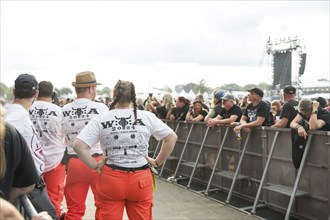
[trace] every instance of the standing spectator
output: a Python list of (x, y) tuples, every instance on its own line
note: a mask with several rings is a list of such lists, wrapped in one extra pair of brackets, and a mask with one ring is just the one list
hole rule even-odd
[[(303, 99), (299, 101), (298, 110), (299, 112), (293, 120), (290, 125), (290, 127), (297, 130), (299, 136), (303, 136), (306, 140), (307, 136), (307, 131), (305, 130), (319, 130), (330, 131), (330, 112), (327, 111), (319, 106), (319, 104), (317, 101), (313, 101), (310, 99)], [(302, 123), (307, 121), (308, 122), (307, 126), (302, 126)]]
[(27, 74), (20, 74), (15, 81), (15, 87), (13, 91), (14, 95), (14, 100), (12, 105), (6, 105), (7, 112), (5, 116), (5, 121), (13, 125), (20, 133), (28, 144), (31, 151), (32, 156), (40, 178), (33, 191), (28, 194), (29, 197), (32, 203), (38, 212), (47, 211), (51, 215), (53, 219), (56, 219), (57, 217), (55, 209), (48, 196), (46, 188), (43, 180), (41, 176), (44, 171), (44, 163), (45, 159), (38, 138), (38, 136), (29, 117), (29, 113), (28, 112), (31, 106), (34, 101), (38, 96), (38, 83), (36, 79), (33, 75)]
[(216, 118), (210, 119), (207, 121), (207, 125), (211, 127), (214, 127), (215, 125), (226, 124), (228, 125), (233, 123), (234, 122), (239, 122), (241, 118), (242, 114), (242, 109), (237, 105), (234, 102), (235, 99), (233, 95), (227, 94), (222, 99), (222, 103), (223, 107), (219, 114), (218, 114)]
[[(140, 110), (145, 110), (145, 107), (144, 107), (142, 98), (137, 98), (136, 103), (137, 101), (137, 108)], [(109, 107), (110, 109), (110, 104)]]
[(173, 103), (173, 99), (171, 94), (164, 94), (161, 104), (155, 97), (154, 100), (155, 104), (156, 102), (156, 107), (153, 106), (152, 103), (149, 103), (148, 106), (151, 111), (151, 112), (155, 113), (158, 118), (162, 119), (166, 119), (166, 116), (169, 110), (174, 106)]
[(275, 124), (279, 121), (280, 117), (281, 111), (282, 106), (280, 101), (278, 100), (273, 100), (271, 103), (270, 121), (270, 122), (273, 126)]
[(234, 129), (235, 133), (239, 132), (242, 128), (246, 132), (251, 132), (251, 127), (266, 126), (270, 126), (269, 117), (270, 108), (268, 104), (262, 100), (264, 94), (262, 90), (259, 88), (255, 87), (249, 90), (248, 89), (249, 94), (249, 96), (248, 100), (252, 103), (248, 104), (248, 105), (244, 111), (240, 121), (240, 125), (236, 126)]
[(145, 99), (143, 105), (144, 103), (144, 105), (147, 110), (147, 104), (154, 101), (153, 93), (149, 93), (147, 98)]
[[(98, 190), (102, 206), (100, 207), (101, 219), (122, 219), (124, 207), (125, 208), (129, 219), (152, 219), (153, 195), (153, 184), (152, 175), (148, 163), (156, 167), (161, 165), (170, 155), (173, 149), (177, 139), (176, 134), (164, 123), (153, 114), (147, 111), (143, 111), (137, 110), (135, 88), (133, 83), (119, 80), (114, 88), (114, 101), (109, 112), (103, 113), (92, 119), (90, 123), (81, 131), (74, 143), (74, 149), (77, 153), (82, 161), (91, 169), (97, 170), (101, 173), (98, 178)], [(148, 153), (149, 139), (152, 134), (156, 139), (163, 140), (163, 144), (157, 158), (153, 159), (147, 156)], [(97, 162), (89, 155), (89, 149), (100, 140), (106, 156), (102, 161)]]
[(0, 121), (0, 190), (6, 200), (10, 201), (14, 201), (18, 197), (22, 195), (26, 194), (30, 192), (35, 188), (35, 184), (39, 181), (39, 176), (34, 164), (34, 163), (29, 147), (26, 142), (22, 136), (11, 124), (4, 122), (3, 117), (5, 113), (4, 109), (0, 104), (0, 114), (1, 112)]
[(210, 111), (208, 110), (210, 110), (208, 105), (205, 104), (203, 95), (202, 94), (198, 94), (197, 96), (196, 94), (195, 101), (200, 101), (201, 102), (204, 109), (208, 112)]
[(328, 99), (327, 98), (326, 103), (325, 109), (328, 111), (330, 111), (330, 99)]
[(186, 121), (204, 121), (204, 119), (206, 116), (208, 112), (204, 109), (201, 101), (195, 101), (190, 107), (190, 108), (186, 116)]
[(290, 128), (290, 124), (297, 114), (298, 110), (298, 102), (299, 101), (295, 100), (296, 94), (296, 88), (290, 85), (288, 85), (284, 87), (283, 92), (284, 105), (283, 105), (281, 110), (280, 119), (276, 124), (272, 125), (272, 127), (283, 128)]
[[(5, 111), (1, 104), (0, 106), (0, 219), (12, 219), (19, 220), (24, 218), (19, 212), (8, 200), (11, 201), (16, 198), (9, 199), (8, 195), (12, 193), (13, 190), (19, 190), (21, 193), (14, 193), (18, 196), (31, 192), (34, 188), (36, 182), (38, 181), (39, 177), (36, 169), (30, 169), (35, 165), (28, 147), (24, 139), (14, 127), (4, 122), (3, 117)], [(32, 220), (42, 219), (47, 220), (53, 219), (46, 212), (42, 212), (32, 217)], [(17, 183), (20, 187), (15, 187)], [(2, 198), (3, 195), (5, 199)]]
[(248, 99), (248, 95), (245, 95), (242, 99), (239, 106), (240, 106), (243, 111), (244, 111), (246, 107), (249, 103)]
[(308, 134), (308, 130), (319, 130), (330, 131), (330, 112), (320, 107), (318, 102), (310, 99), (303, 99), (299, 101), (298, 110), (299, 112), (289, 125), (296, 132), (297, 136), (295, 136), (292, 146), (292, 157), (293, 163), (296, 169), (299, 169), (301, 161), (305, 147)]
[(211, 109), (208, 114), (205, 118), (204, 120), (206, 123), (209, 119), (214, 118), (219, 114), (222, 108), (222, 103), (221, 99), (225, 96), (225, 92), (224, 92), (220, 90), (215, 90), (214, 95), (214, 97), (212, 101), (213, 103), (211, 107)]
[(110, 97), (106, 97), (105, 101), (105, 105), (109, 108), (112, 101)]
[(49, 197), (55, 208), (57, 216), (60, 217), (61, 205), (64, 195), (64, 185), (66, 173), (65, 172), (65, 165), (61, 163), (64, 153), (65, 147), (63, 142), (63, 138), (61, 124), (62, 112), (62, 108), (52, 103), (53, 86), (51, 82), (47, 81), (41, 81), (39, 84), (39, 95), (37, 100), (32, 105), (29, 112), (30, 118), (38, 134), (38, 135), (42, 150), (45, 156), (45, 168), (43, 176)]
[(176, 100), (176, 104), (174, 108), (171, 107), (168, 112), (166, 118), (171, 120), (172, 121), (183, 121), (186, 119), (186, 115), (189, 110), (190, 104), (190, 100), (189, 100), (182, 96), (181, 96)]
[[(81, 162), (73, 149), (73, 141), (80, 132), (89, 122), (92, 118), (103, 112), (107, 112), (109, 109), (105, 104), (96, 102), (94, 101), (96, 94), (96, 87), (101, 84), (96, 82), (95, 76), (93, 72), (87, 71), (76, 74), (76, 81), (71, 83), (75, 88), (77, 99), (71, 103), (65, 105), (62, 109), (63, 117), (61, 122), (64, 135), (65, 135), (65, 145), (67, 146), (69, 161), (68, 161), (66, 185), (65, 190), (65, 196), (68, 210), (65, 216), (65, 220), (74, 220), (81, 219), (84, 215), (86, 207), (85, 203), (89, 188), (91, 188), (94, 195), (96, 209), (95, 218), (100, 219), (98, 212), (100, 204), (98, 195), (96, 189), (96, 180), (98, 175), (97, 171), (89, 169), (85, 164)], [(89, 153), (96, 162), (102, 159), (102, 151), (99, 143), (95, 143), (95, 145), (91, 146)]]
[(325, 108), (327, 103), (326, 99), (322, 97), (318, 97), (318, 99), (317, 97), (315, 101), (319, 102), (319, 105), (321, 108)]

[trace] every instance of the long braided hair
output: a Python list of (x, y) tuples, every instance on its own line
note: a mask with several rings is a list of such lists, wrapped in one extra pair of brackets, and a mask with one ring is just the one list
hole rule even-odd
[(133, 105), (133, 109), (135, 120), (137, 119), (137, 107), (136, 98), (135, 87), (133, 83), (128, 81), (120, 80), (118, 80), (114, 88), (114, 92), (113, 90), (114, 95), (114, 99), (110, 106), (110, 110), (115, 108), (115, 105), (118, 103), (132, 103)]

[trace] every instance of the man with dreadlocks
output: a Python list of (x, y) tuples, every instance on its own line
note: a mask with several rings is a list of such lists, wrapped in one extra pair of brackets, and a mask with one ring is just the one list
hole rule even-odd
[[(125, 208), (129, 219), (152, 219), (153, 193), (153, 185), (152, 174), (149, 168), (159, 166), (166, 160), (173, 150), (177, 137), (173, 130), (160, 120), (152, 112), (137, 110), (135, 88), (133, 83), (119, 80), (114, 88), (114, 100), (110, 107), (110, 111), (99, 115), (92, 119), (77, 137), (74, 143), (74, 149), (77, 153), (80, 159), (89, 167), (95, 170), (99, 170), (98, 183), (98, 192), (102, 206), (100, 209), (101, 219), (122, 219), (124, 207)], [(160, 152), (155, 159), (148, 157), (148, 143), (151, 135), (163, 142)], [(106, 157), (97, 163), (88, 153), (90, 148), (99, 141), (103, 147)]]
[[(84, 215), (86, 207), (86, 199), (89, 188), (93, 191), (96, 209), (95, 218), (98, 219), (98, 206), (100, 205), (96, 191), (96, 181), (98, 172), (90, 169), (80, 161), (73, 149), (73, 144), (74, 140), (81, 130), (88, 124), (91, 119), (101, 113), (109, 110), (105, 104), (96, 102), (94, 101), (96, 94), (96, 87), (101, 84), (96, 82), (95, 74), (90, 71), (87, 71), (76, 74), (76, 81), (72, 83), (77, 94), (77, 99), (74, 101), (65, 105), (62, 109), (63, 116), (61, 122), (62, 128), (65, 138), (65, 144), (67, 148), (69, 160), (67, 166), (67, 176), (65, 190), (64, 190), (68, 211), (65, 215), (65, 220), (80, 220)], [(99, 143), (95, 142), (88, 152), (95, 162), (101, 160), (102, 156), (102, 151)], [(84, 146), (77, 146), (78, 148)]]

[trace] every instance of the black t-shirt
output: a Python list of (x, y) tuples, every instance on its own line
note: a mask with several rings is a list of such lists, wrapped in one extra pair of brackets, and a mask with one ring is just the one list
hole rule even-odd
[(194, 118), (200, 115), (204, 116), (203, 117), (200, 121), (204, 121), (204, 119), (207, 115), (208, 114), (206, 110), (202, 109), (198, 114), (199, 115), (193, 116)]
[(270, 126), (270, 108), (268, 104), (262, 100), (261, 100), (259, 104), (257, 106), (253, 106), (252, 102), (248, 104), (243, 114), (243, 115), (247, 117), (247, 123), (252, 122), (257, 120), (257, 117), (264, 117), (265, 119), (262, 125), (263, 126)]
[(12, 187), (26, 187), (34, 184), (39, 182), (40, 178), (37, 172), (31, 153), (27, 144), (25, 140), (15, 128), (9, 124), (5, 122), (5, 132), (4, 147), (6, 159), (6, 171), (5, 176), (1, 179), (0, 184), (0, 190), (4, 193), (5, 199), (9, 200), (9, 194)]
[[(317, 119), (320, 119), (326, 122), (326, 124), (322, 127), (316, 130), (329, 131), (330, 131), (330, 112), (320, 107), (318, 108)], [(304, 120), (302, 124), (307, 131), (309, 129), (309, 125), (308, 123), (310, 118), (307, 118), (303, 115), (299, 113), (302, 117)]]
[(241, 118), (243, 112), (241, 108), (239, 106), (235, 105), (233, 105), (228, 111), (224, 108), (222, 108), (219, 115), (224, 119), (228, 119), (229, 118), (233, 115), (237, 115), (238, 117), (235, 122), (239, 122)]
[(326, 124), (322, 127), (319, 129), (317, 130), (330, 131), (330, 112), (325, 109), (324, 109), (320, 107), (319, 106), (318, 111), (317, 118), (322, 120), (326, 122)]
[(182, 107), (184, 108), (177, 108), (175, 107), (172, 112), (172, 113), (174, 116), (176, 121), (184, 121), (186, 117), (186, 115), (189, 110), (189, 104), (187, 104)]
[(298, 112), (298, 106), (299, 102), (295, 100), (290, 100), (284, 104), (282, 108), (280, 118), (287, 118), (288, 120), (288, 124), (287, 122), (286, 128), (290, 128), (290, 124), (292, 121), (296, 116)]
[(156, 108), (156, 116), (161, 119), (166, 119), (167, 112), (168, 112), (165, 106), (160, 106)]

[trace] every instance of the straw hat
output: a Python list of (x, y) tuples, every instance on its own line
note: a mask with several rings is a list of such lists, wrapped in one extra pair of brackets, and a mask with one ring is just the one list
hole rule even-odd
[(72, 86), (80, 88), (83, 87), (87, 87), (99, 85), (103, 85), (101, 83), (97, 83), (94, 73), (90, 71), (87, 71), (79, 73), (76, 76), (76, 81), (74, 82), (72, 82)]

